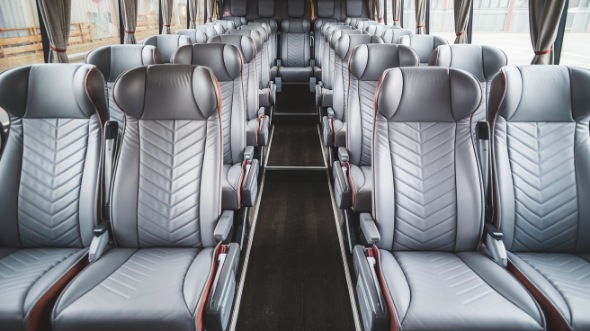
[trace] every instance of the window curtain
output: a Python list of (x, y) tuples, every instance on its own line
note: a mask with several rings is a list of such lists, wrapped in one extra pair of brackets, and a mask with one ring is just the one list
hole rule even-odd
[(170, 29), (173, 13), (173, 1), (175, 0), (162, 0), (161, 3), (161, 9), (163, 21), (163, 28), (162, 34), (171, 34), (171, 27)]
[(456, 38), (454, 44), (464, 44), (468, 43), (467, 29), (470, 17), (470, 9), (472, 5), (472, 0), (454, 0), (454, 19)]
[(125, 44), (136, 44), (136, 40), (135, 33), (137, 22), (137, 15), (138, 9), (137, 0), (120, 0), (120, 7), (122, 12), (123, 22), (125, 32), (124, 41)]
[(428, 0), (415, 0), (415, 4), (416, 26), (416, 34), (425, 34), (426, 32), (425, 28), (426, 10), (426, 1)]
[(199, 12), (198, 7), (199, 5), (198, 0), (189, 0), (189, 28), (191, 29), (195, 29), (197, 24), (196, 24), (198, 12)]
[(217, 0), (206, 0), (204, 1), (208, 1), (207, 6), (208, 13), (207, 18), (208, 16), (208, 22), (212, 22), (218, 19), (219, 17), (218, 4)]
[(531, 39), (535, 55), (531, 64), (554, 64), (554, 58), (553, 45), (555, 41), (562, 12), (565, 4), (565, 0), (529, 0), (529, 15)]
[(49, 40), (49, 46), (50, 50), (47, 61), (49, 63), (68, 63), (67, 50), (70, 29), (71, 7), (71, 0), (38, 0), (39, 8), (41, 13), (41, 17), (46, 27)]
[(375, 0), (376, 8), (375, 7), (376, 18), (375, 20), (380, 23), (384, 22), (383, 21), (384, 12), (383, 11), (384, 6), (383, 3), (384, 0)]
[(392, 6), (393, 24), (394, 26), (398, 26), (400, 25), (401, 7), (401, 0), (392, 0)]

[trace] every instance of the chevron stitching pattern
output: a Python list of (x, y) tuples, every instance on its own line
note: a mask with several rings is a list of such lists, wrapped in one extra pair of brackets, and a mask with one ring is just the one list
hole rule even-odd
[(23, 124), (24, 139), (22, 173), (19, 194), (18, 216), (19, 220), (19, 230), (22, 242), (25, 246), (66, 247), (73, 247), (82, 245), (79, 229), (79, 206), (80, 190), (86, 157), (86, 153), (88, 137), (88, 119), (24, 119)]
[(140, 245), (144, 247), (155, 246), (201, 246), (199, 219), (201, 170), (203, 163), (206, 135), (206, 121), (176, 120), (164, 120), (162, 121), (140, 121), (140, 173), (138, 203), (138, 233)]
[(222, 104), (221, 119), (223, 134), (223, 140), (224, 162), (226, 164), (232, 164), (231, 141), (231, 120), (232, 116), (233, 96), (235, 91), (234, 86), (240, 84), (239, 80), (237, 81), (219, 81), (222, 99)]
[(256, 56), (256, 61), (257, 73), (259, 88), (260, 89), (266, 87), (261, 83), (263, 82), (262, 77), (262, 69), (263, 71), (262, 61), (263, 53), (258, 53)]
[(343, 101), (344, 106), (343, 109), (343, 121), (346, 121), (346, 112), (344, 107), (347, 107), (348, 94), (349, 76), (349, 69), (348, 62), (342, 61), (341, 66), (342, 73)]
[(587, 261), (572, 254), (548, 253), (520, 253), (516, 255), (519, 257), (547, 279), (561, 294), (571, 308), (577, 306), (586, 309), (590, 303), (590, 263)]
[(514, 186), (515, 206), (515, 222), (513, 251), (564, 251), (573, 250), (576, 244), (578, 219), (577, 205), (578, 207), (574, 159), (574, 149), (575, 123), (525, 123), (507, 123), (507, 145)]
[(112, 88), (114, 84), (115, 83), (107, 83), (107, 92), (109, 104), (109, 115), (111, 120), (114, 120), (118, 122), (120, 128), (123, 128), (124, 120), (125, 115), (124, 114), (117, 105), (114, 100), (112, 92)]
[(53, 249), (22, 249), (0, 260), (0, 296), (2, 300), (15, 301), (23, 303), (30, 287), (44, 275), (48, 271), (74, 254), (79, 250), (73, 249), (51, 248)]
[(305, 67), (305, 54), (306, 40), (307, 36), (304, 34), (286, 33), (287, 51), (287, 56), (286, 67)]
[[(141, 249), (137, 251), (122, 265), (98, 286), (88, 293), (90, 299), (95, 298), (101, 302), (125, 300), (138, 300), (145, 296), (152, 296), (161, 292), (161, 288), (173, 288), (177, 289), (176, 296), (182, 298), (182, 287), (184, 277), (190, 265), (196, 257), (198, 251), (195, 249), (162, 249), (153, 248), (149, 249)], [(162, 280), (166, 280), (166, 284), (162, 284)], [(156, 287), (160, 291), (153, 291)]]
[(456, 234), (456, 190), (454, 152), (455, 134), (455, 123), (403, 122), (389, 122), (390, 149), (394, 171), (396, 213), (395, 219), (394, 250), (454, 250)]
[(371, 165), (371, 155), (373, 131), (374, 113), (375, 111), (374, 98), (376, 90), (377, 82), (373, 81), (359, 81), (359, 102), (361, 110), (362, 130), (361, 160), (361, 165)]

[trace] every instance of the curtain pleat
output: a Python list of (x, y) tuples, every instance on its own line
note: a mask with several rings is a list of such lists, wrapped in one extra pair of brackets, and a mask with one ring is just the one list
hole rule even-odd
[(162, 0), (161, 3), (161, 9), (163, 21), (163, 29), (162, 33), (165, 34), (171, 34), (171, 24), (173, 13), (173, 1), (175, 0)]
[(392, 7), (393, 21), (393, 25), (398, 26), (400, 26), (401, 8), (401, 0), (392, 0)]
[(45, 24), (50, 44), (49, 46), (50, 50), (47, 61), (49, 63), (68, 63), (67, 50), (70, 28), (71, 0), (39, 0), (38, 2), (42, 20)]
[(199, 5), (198, 0), (189, 0), (189, 28), (191, 29), (195, 29), (197, 24), (196, 23), (199, 11), (198, 8)]
[(425, 34), (426, 32), (425, 26), (426, 6), (426, 0), (415, 0), (415, 4), (416, 26), (416, 34)]
[(470, 9), (472, 5), (472, 0), (454, 0), (454, 19), (456, 38), (454, 44), (463, 44), (468, 43), (467, 33), (467, 29), (470, 17)]
[(125, 44), (136, 44), (136, 39), (135, 34), (137, 23), (137, 17), (138, 7), (137, 0), (120, 0), (120, 6), (122, 13), (124, 29), (125, 30), (124, 41)]
[(554, 56), (553, 45), (555, 41), (562, 12), (565, 4), (565, 0), (529, 0), (529, 13), (530, 31), (531, 39), (535, 55), (531, 64), (554, 64)]

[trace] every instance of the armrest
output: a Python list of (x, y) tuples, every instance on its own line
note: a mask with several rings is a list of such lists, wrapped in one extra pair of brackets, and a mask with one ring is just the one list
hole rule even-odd
[(324, 144), (329, 147), (333, 146), (334, 142), (333, 123), (332, 121), (334, 117), (334, 112), (332, 108), (328, 108), (327, 111), (327, 116), (322, 117), (322, 136)]
[(268, 144), (269, 136), (269, 117), (265, 115), (261, 115), (260, 117), (259, 115), (258, 137), (258, 145), (261, 146), (265, 146)]
[(339, 147), (338, 150), (338, 158), (341, 163), (349, 162), (349, 154), (346, 148), (344, 147)]
[(88, 253), (88, 259), (90, 263), (91, 263), (97, 260), (102, 256), (106, 249), (108, 245), (109, 239), (109, 235), (110, 223), (104, 220), (99, 224), (97, 225), (93, 231), (94, 236), (91, 242)]
[(234, 210), (224, 210), (222, 214), (219, 219), (214, 231), (214, 237), (217, 242), (224, 242), (228, 240), (230, 235), (233, 228)]
[(245, 162), (244, 176), (241, 188), (241, 201), (242, 205), (248, 207), (252, 207), (255, 203), (257, 197), (258, 191), (258, 185), (259, 163), (258, 159), (254, 159)]
[(334, 194), (336, 205), (341, 209), (347, 209), (351, 207), (352, 201), (352, 194), (349, 183), (347, 174), (348, 170), (347, 165), (342, 165), (339, 161), (335, 161), (332, 168), (334, 180)]
[(247, 161), (251, 161), (254, 159), (255, 151), (255, 147), (253, 146), (247, 146), (244, 151), (243, 158), (243, 159)]
[(366, 249), (359, 245), (353, 248), (353, 263), (357, 278), (356, 289), (356, 294), (359, 304), (359, 309), (364, 329), (374, 331), (389, 330), (389, 310), (385, 301), (377, 275), (375, 271), (377, 262), (374, 256), (367, 256)]
[(502, 266), (507, 267), (507, 254), (505, 246), (502, 240), (504, 234), (498, 230), (495, 226), (490, 223), (486, 222), (484, 226), (484, 242), (490, 256), (495, 262)]
[(263, 88), (258, 90), (259, 101), (259, 105), (262, 107), (269, 107), (270, 105), (270, 88), (266, 87), (268, 88)]
[(361, 231), (365, 239), (368, 244), (377, 244), (380, 240), (380, 234), (372, 217), (369, 213), (361, 213), (359, 219)]
[(207, 302), (205, 317), (205, 326), (208, 331), (223, 331), (228, 329), (231, 315), (232, 306), (235, 295), (240, 253), (240, 249), (237, 243), (232, 243), (226, 246), (226, 250), (218, 255), (217, 260), (218, 264), (214, 281)]

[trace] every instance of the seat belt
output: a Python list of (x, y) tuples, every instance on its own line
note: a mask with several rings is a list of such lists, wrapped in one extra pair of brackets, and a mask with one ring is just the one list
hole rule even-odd
[(117, 152), (119, 133), (118, 122), (114, 121), (108, 121), (105, 126), (104, 131), (105, 142), (104, 161), (104, 179), (103, 185), (104, 189), (103, 194), (103, 207), (102, 214), (104, 220), (110, 220), (110, 206), (111, 186), (114, 168), (114, 160)]

